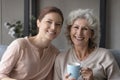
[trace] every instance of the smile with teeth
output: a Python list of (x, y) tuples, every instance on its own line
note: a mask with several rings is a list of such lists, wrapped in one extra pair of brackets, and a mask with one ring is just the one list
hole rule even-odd
[(56, 33), (57, 32), (51, 31), (47, 32), (51, 35), (55, 35)]
[(75, 39), (78, 40), (83, 40), (84, 38), (85, 37), (81, 37), (75, 36)]

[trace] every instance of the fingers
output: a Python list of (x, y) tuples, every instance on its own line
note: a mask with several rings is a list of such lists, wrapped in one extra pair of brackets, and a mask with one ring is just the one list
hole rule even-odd
[(70, 73), (65, 75), (65, 79), (69, 78), (69, 77), (71, 74)]
[(86, 68), (82, 68), (81, 71), (81, 75), (84, 80), (89, 80), (93, 79), (93, 74), (92, 69), (85, 67)]
[(81, 71), (81, 73), (85, 74), (93, 72), (92, 71), (92, 69), (85, 67), (87, 68), (82, 68)]
[(65, 80), (76, 80), (74, 78), (70, 78), (71, 73), (70, 75), (70, 73), (65, 75)]

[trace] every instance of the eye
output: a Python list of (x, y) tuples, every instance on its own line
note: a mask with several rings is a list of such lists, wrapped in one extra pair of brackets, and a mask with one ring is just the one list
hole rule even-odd
[(83, 28), (83, 30), (89, 30), (87, 28)]
[(46, 21), (47, 23), (52, 24), (52, 21)]
[(84, 30), (88, 30), (88, 27), (83, 27), (82, 29)]
[(74, 29), (78, 29), (80, 27), (77, 26), (73, 26)]
[(59, 23), (54, 24), (57, 26), (61, 26), (63, 24)]

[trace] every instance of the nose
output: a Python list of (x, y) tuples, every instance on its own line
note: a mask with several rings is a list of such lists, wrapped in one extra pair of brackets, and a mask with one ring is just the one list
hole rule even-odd
[(82, 35), (83, 34), (82, 29), (78, 29), (77, 31), (77, 35)]
[(56, 27), (54, 22), (53, 24), (52, 22), (51, 29), (54, 30), (55, 30)]

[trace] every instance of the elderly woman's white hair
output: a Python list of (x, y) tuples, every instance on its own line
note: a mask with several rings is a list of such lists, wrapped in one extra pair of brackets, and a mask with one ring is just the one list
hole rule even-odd
[(66, 35), (68, 39), (68, 41), (69, 39), (72, 44), (72, 42), (70, 36), (70, 29), (76, 19), (86, 19), (87, 20), (89, 25), (88, 25), (91, 30), (92, 32), (93, 30), (93, 36), (89, 42), (89, 47), (91, 47), (91, 48), (99, 46), (100, 38), (100, 28), (98, 19), (97, 19), (93, 13), (93, 10), (91, 9), (77, 9), (79, 10), (75, 10), (70, 13), (67, 20), (67, 30)]

